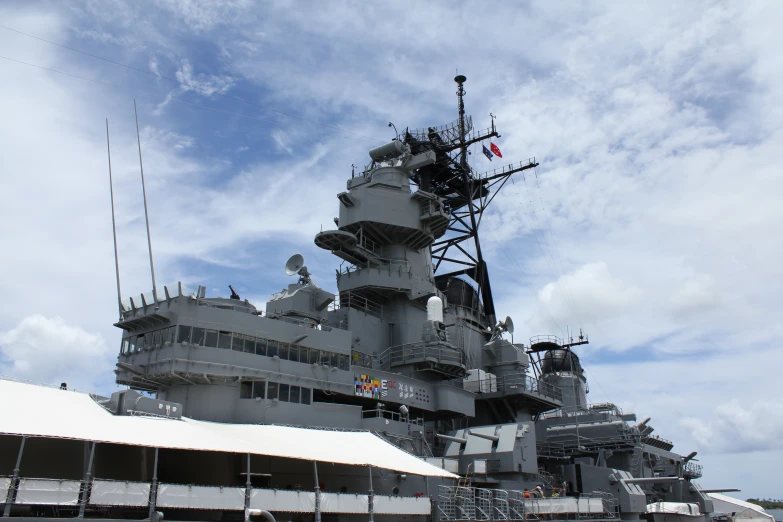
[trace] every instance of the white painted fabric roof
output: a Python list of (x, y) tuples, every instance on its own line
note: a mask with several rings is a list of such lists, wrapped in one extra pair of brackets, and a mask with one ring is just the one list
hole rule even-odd
[(353, 465), (368, 465), (414, 475), (451, 477), (455, 475), (401, 450), (372, 433), (322, 430), (270, 425), (248, 425), (207, 422), (184, 418), (180, 420), (133, 416), (115, 416), (98, 404), (87, 394), (6, 380), (0, 381), (0, 434), (6, 434), (71, 439), (149, 447), (263, 455)]
[(759, 516), (753, 518), (763, 518), (769, 520), (774, 520), (774, 517), (766, 513), (764, 509), (759, 505), (740, 500), (730, 496), (718, 493), (708, 493), (707, 496), (710, 497), (713, 502), (713, 512), (718, 513), (741, 513), (748, 509), (754, 510), (760, 514)]

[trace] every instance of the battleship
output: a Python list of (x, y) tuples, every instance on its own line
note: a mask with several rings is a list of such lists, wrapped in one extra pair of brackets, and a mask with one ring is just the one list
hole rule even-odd
[(515, 343), (513, 320), (497, 314), (479, 233), (482, 216), (509, 178), (539, 165), (532, 159), (478, 174), (469, 163), (469, 147), (500, 136), (492, 118), (489, 128), (477, 130), (464, 108), (466, 76), (456, 76), (458, 117), (453, 123), (397, 133), (392, 141), (369, 151), (369, 164), (353, 171), (336, 199), (335, 228), (316, 233), (314, 243), (337, 257), (336, 294), (317, 286), (301, 255), (295, 253), (281, 269), (291, 283), (260, 307), (243, 298), (229, 285), (229, 297), (208, 296), (205, 285), (190, 291), (181, 283), (157, 287), (150, 253), (153, 291), (122, 300), (117, 272), (119, 316), (115, 326), (123, 331), (115, 371), (117, 383), (128, 387), (107, 397), (4, 379), (0, 388), (0, 494), (3, 516), (17, 519), (186, 520), (232, 521), (258, 519), (300, 521), (372, 520), (491, 521), (594, 521), (709, 522), (715, 511), (711, 495), (694, 481), (703, 475), (694, 451), (676, 453), (672, 442), (653, 434), (652, 422), (609, 403), (592, 403), (578, 351), (589, 339), (541, 335)]

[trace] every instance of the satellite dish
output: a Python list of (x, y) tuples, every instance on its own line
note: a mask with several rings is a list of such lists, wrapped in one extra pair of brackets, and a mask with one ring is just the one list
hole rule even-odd
[(309, 273), (306, 266), (304, 266), (304, 257), (300, 254), (293, 254), (286, 263), (285, 268), (286, 274), (290, 276), (299, 275), (300, 277), (300, 282), (304, 281), (309, 283)]
[(293, 276), (298, 274), (304, 265), (304, 257), (300, 254), (293, 254), (286, 263), (285, 268), (286, 274), (289, 276)]
[(510, 334), (513, 335), (514, 331), (514, 324), (512, 320), (509, 316), (507, 316), (504, 323), (505, 330)]

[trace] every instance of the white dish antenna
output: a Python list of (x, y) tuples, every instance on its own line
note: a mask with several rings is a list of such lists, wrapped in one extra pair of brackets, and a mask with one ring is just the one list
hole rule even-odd
[(514, 324), (512, 320), (508, 315), (505, 320), (506, 321), (502, 323), (504, 328), (509, 334), (513, 335), (514, 331)]
[(310, 274), (304, 264), (304, 257), (300, 254), (295, 254), (289, 258), (285, 265), (285, 271), (288, 276), (300, 275), (300, 282), (305, 283), (310, 282)]
[(494, 340), (500, 337), (504, 332), (508, 332), (512, 337), (512, 341), (513, 343), (514, 324), (511, 318), (508, 315), (504, 321), (499, 321), (495, 328), (490, 340)]

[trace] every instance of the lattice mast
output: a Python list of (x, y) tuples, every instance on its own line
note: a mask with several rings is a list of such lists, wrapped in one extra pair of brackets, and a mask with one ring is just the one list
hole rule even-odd
[[(477, 285), (487, 322), (494, 326), (496, 318), (491, 286), (480, 243), (479, 228), (483, 213), (511, 175), (538, 166), (535, 160), (506, 165), (501, 168), (475, 175), (468, 162), (468, 146), (500, 135), (492, 119), (490, 128), (477, 131), (473, 130), (472, 118), (466, 116), (464, 102), (466, 76), (458, 75), (454, 78), (458, 86), (458, 120), (448, 125), (413, 131), (407, 129), (400, 138), (410, 145), (415, 152), (434, 150), (438, 159), (436, 164), (419, 169), (414, 178), (421, 190), (434, 193), (442, 198), (451, 211), (451, 219), (448, 230), (453, 233), (433, 243), (431, 247), (432, 258), (435, 265), (436, 279), (440, 280), (459, 275), (468, 275)], [(443, 261), (464, 266), (467, 268), (446, 273), (437, 273)], [(472, 240), (475, 248), (475, 255), (471, 254), (462, 244)], [(447, 254), (455, 248), (463, 259), (458, 259)], [(497, 185), (493, 194), (491, 189)]]

